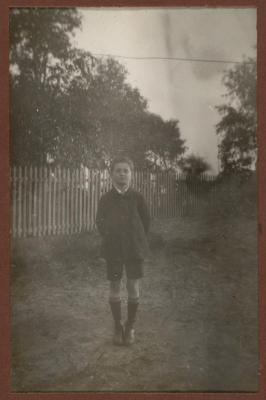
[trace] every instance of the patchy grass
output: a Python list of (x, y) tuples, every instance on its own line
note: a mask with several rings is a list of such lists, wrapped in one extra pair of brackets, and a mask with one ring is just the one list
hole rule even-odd
[[(16, 240), (12, 244), (12, 391), (99, 391), (103, 390), (134, 391), (210, 391), (257, 391), (257, 273), (256, 234), (257, 224), (255, 218), (239, 217), (203, 216), (153, 221), (150, 237), (151, 254), (145, 265), (145, 275), (141, 287), (141, 303), (136, 326), (137, 343), (131, 348), (112, 346), (112, 322), (108, 302), (108, 283), (105, 276), (105, 265), (99, 254), (99, 237), (97, 233), (68, 236)], [(126, 291), (124, 290), (123, 304), (124, 318), (126, 309)]]

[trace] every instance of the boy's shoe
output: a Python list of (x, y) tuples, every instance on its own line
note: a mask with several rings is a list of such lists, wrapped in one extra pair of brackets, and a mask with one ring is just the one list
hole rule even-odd
[(135, 332), (133, 328), (129, 326), (126, 326), (125, 331), (124, 340), (124, 344), (128, 346), (129, 346), (133, 344), (134, 344), (135, 340)]
[(115, 326), (115, 330), (113, 339), (113, 343), (116, 345), (123, 345), (124, 341), (124, 328), (122, 324), (121, 325)]
[(136, 318), (137, 311), (139, 303), (138, 304), (138, 301), (131, 302), (133, 301), (128, 301), (128, 316), (127, 320), (125, 324), (125, 336), (124, 341), (125, 345), (132, 345), (135, 341), (135, 332), (133, 328)]

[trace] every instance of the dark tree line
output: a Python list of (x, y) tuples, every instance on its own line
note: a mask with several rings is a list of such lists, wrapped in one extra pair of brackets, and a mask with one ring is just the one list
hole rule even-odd
[[(139, 167), (158, 167), (164, 169), (179, 168), (188, 175), (200, 175), (211, 168), (202, 157), (186, 153), (185, 141), (181, 136), (178, 120), (165, 120), (160, 116), (149, 112), (147, 101), (136, 88), (132, 87), (127, 81), (127, 72), (123, 65), (112, 58), (96, 58), (89, 52), (73, 47), (71, 38), (81, 26), (82, 21), (79, 13), (76, 9), (20, 8), (11, 10), (10, 17), (10, 119), (11, 133), (10, 137), (11, 163), (22, 165), (29, 164), (40, 165), (49, 161), (64, 166), (74, 167), (82, 164), (89, 167), (103, 167), (109, 164), (110, 160), (115, 154), (122, 153), (131, 157)], [(252, 59), (244, 59), (242, 63), (226, 71), (223, 80), (226, 90), (226, 102), (217, 109), (222, 118), (215, 128), (220, 138), (219, 153), (223, 173), (228, 174), (250, 169), (256, 161), (256, 62)]]
[(81, 19), (76, 9), (14, 9), (10, 16), (10, 78), (11, 101), (10, 105), (11, 117), (11, 162), (19, 164), (45, 164), (49, 158), (56, 164), (67, 166), (77, 166), (81, 164), (91, 167), (104, 167), (114, 155), (120, 152), (128, 155), (140, 166), (158, 166), (166, 169), (178, 161), (185, 151), (185, 143), (181, 136), (177, 120), (165, 121), (159, 116), (149, 112), (147, 102), (137, 89), (127, 84), (127, 72), (123, 66), (112, 58), (104, 59), (94, 57), (88, 52), (72, 47), (70, 37), (81, 24)]

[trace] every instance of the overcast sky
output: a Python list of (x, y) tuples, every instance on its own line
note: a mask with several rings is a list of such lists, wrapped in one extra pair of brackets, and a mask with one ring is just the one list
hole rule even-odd
[[(74, 40), (76, 45), (93, 53), (100, 53), (139, 57), (172, 57), (229, 60), (242, 60), (243, 55), (250, 56), (256, 56), (256, 8), (189, 8), (155, 9), (101, 8), (97, 9), (79, 8), (83, 16), (82, 31), (77, 33)], [(138, 87), (141, 93), (148, 101), (150, 111), (160, 114), (164, 118), (174, 118), (180, 121), (181, 135), (186, 141), (189, 151), (202, 156), (206, 158), (213, 168), (213, 173), (217, 173), (217, 136), (215, 132), (215, 125), (219, 120), (219, 116), (214, 107), (223, 101), (224, 88), (221, 81), (224, 68), (233, 67), (233, 64), (213, 63), (202, 63), (178, 61), (154, 60), (129, 60), (117, 59), (125, 65), (128, 71), (128, 81), (134, 86)]]

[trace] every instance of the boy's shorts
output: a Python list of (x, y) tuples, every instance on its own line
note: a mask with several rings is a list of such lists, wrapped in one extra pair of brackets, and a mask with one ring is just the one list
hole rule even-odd
[(145, 261), (141, 259), (138, 259), (134, 260), (124, 260), (126, 261), (120, 260), (116, 261), (112, 260), (107, 260), (107, 279), (110, 280), (119, 280), (122, 278), (123, 274), (123, 268), (125, 265), (126, 275), (128, 279), (138, 279), (143, 277), (144, 262)]

